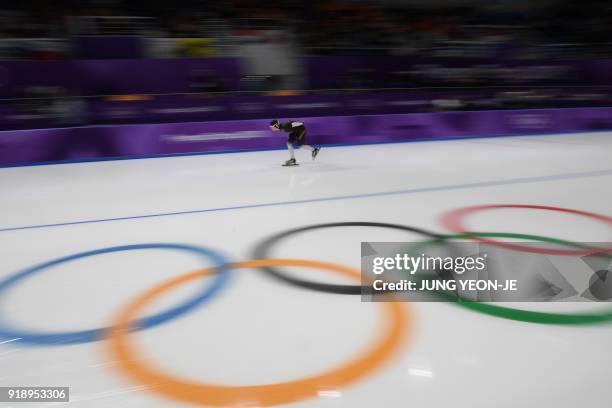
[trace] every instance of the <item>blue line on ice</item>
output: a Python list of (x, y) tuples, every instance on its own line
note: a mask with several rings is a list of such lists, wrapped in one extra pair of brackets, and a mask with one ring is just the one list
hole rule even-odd
[(0, 228), (0, 232), (4, 232), (65, 226), (129, 220), (191, 214), (237, 210), (266, 207), (313, 203), (345, 200), (378, 197), (444, 191), (457, 190), (486, 187), (534, 183), (612, 175), (612, 169), (599, 170), (583, 172), (516, 178), (434, 186), (379, 192), (332, 196), (283, 201), (248, 204), (224, 207), (199, 209), (149, 214), (97, 219), (81, 220), (44, 224)]

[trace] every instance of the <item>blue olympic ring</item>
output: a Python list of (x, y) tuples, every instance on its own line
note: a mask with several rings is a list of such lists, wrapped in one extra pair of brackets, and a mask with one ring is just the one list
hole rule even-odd
[[(151, 243), (109, 247), (80, 253), (55, 259), (23, 270), (5, 279), (0, 282), (0, 300), (8, 289), (19, 282), (47, 268), (78, 259), (108, 253), (133, 250), (148, 249), (166, 249), (190, 252), (203, 257), (214, 262), (214, 266), (218, 271), (209, 284), (205, 286), (204, 290), (184, 303), (154, 315), (137, 320), (134, 326), (134, 330), (141, 330), (153, 327), (178, 317), (199, 305), (213, 298), (225, 285), (231, 276), (229, 262), (221, 255), (211, 250), (196, 246), (179, 244), (159, 243)], [(0, 337), (18, 341), (25, 344), (34, 345), (60, 345), (86, 343), (104, 339), (109, 327), (80, 331), (49, 333), (34, 332), (14, 328), (4, 324), (0, 316)]]

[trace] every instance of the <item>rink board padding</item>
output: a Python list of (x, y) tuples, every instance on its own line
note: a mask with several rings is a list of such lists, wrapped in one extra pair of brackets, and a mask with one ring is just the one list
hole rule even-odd
[[(53, 162), (99, 160), (118, 158), (134, 158), (167, 155), (232, 152), (239, 151), (278, 149), (285, 147), (286, 136), (268, 129), (269, 119), (248, 120), (77, 127), (8, 131), (0, 131), (0, 165), (7, 166)], [(504, 110), (463, 112), (311, 117), (298, 118), (306, 123), (308, 130), (308, 143), (318, 145), (341, 145), (387, 143), (426, 140), (441, 140), (480, 137), (565, 133), (570, 132), (612, 130), (612, 108), (570, 108), (562, 109)]]

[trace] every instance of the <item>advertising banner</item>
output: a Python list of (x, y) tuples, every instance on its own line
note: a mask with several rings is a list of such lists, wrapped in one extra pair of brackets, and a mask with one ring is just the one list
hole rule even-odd
[[(268, 129), (269, 119), (106, 126), (91, 126), (0, 132), (0, 164), (9, 165), (68, 160), (79, 160), (176, 154), (202, 153), (284, 148), (286, 140), (285, 134), (272, 132)], [(360, 144), (460, 138), (553, 133), (612, 129), (612, 108), (578, 108), (574, 109), (545, 109), (401, 114), (312, 117), (301, 118), (306, 124), (308, 132), (308, 143), (324, 145), (349, 144)], [(283, 121), (289, 118), (279, 117)]]

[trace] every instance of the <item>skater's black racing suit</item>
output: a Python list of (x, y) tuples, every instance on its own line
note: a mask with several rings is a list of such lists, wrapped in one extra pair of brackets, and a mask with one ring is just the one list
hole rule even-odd
[(306, 131), (305, 126), (303, 122), (295, 121), (289, 121), (284, 123), (279, 123), (279, 129), (287, 133), (288, 133), (288, 142), (296, 147), (300, 147), (305, 143)]

